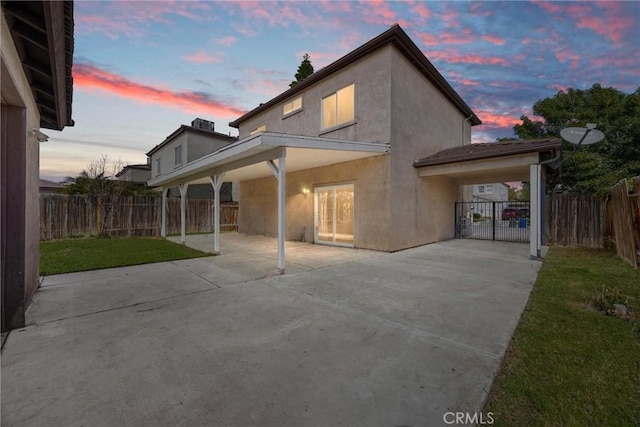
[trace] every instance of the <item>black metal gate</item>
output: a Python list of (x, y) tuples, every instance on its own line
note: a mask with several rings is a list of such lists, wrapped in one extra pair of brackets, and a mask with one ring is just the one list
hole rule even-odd
[(473, 202), (455, 202), (455, 238), (461, 238), (500, 241), (529, 242), (530, 220), (530, 202), (500, 201), (475, 201)]

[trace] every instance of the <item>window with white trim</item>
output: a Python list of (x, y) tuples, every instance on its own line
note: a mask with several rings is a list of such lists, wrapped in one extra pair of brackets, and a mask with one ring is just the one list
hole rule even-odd
[(263, 132), (267, 130), (267, 128), (266, 124), (264, 124), (256, 128), (249, 132), (249, 134), (250, 136), (256, 134), (260, 132)]
[(493, 194), (493, 191), (494, 189), (492, 184), (489, 184), (485, 186), (485, 194)]
[(156, 175), (160, 175), (161, 173), (161, 158), (159, 157), (155, 159), (156, 163)]
[(291, 114), (297, 111), (302, 109), (302, 96), (300, 96), (288, 102), (283, 105), (283, 116), (286, 116)]
[(175, 166), (178, 166), (182, 164), (182, 147), (183, 146), (179, 145), (178, 146), (174, 148), (175, 162)]
[(479, 187), (478, 185), (478, 193), (480, 194), (484, 194), (485, 192), (485, 187), (484, 185), (480, 185)]
[(322, 129), (330, 128), (354, 120), (355, 116), (355, 85), (351, 84), (322, 99)]

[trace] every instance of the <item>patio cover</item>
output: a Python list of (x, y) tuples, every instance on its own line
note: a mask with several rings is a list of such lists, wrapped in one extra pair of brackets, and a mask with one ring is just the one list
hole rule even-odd
[(278, 182), (278, 273), (285, 273), (284, 249), (285, 211), (285, 173), (386, 154), (391, 150), (389, 144), (352, 141), (269, 132), (262, 132), (224, 147), (212, 153), (162, 175), (155, 177), (148, 181), (149, 187), (160, 187), (163, 195), (162, 214), (162, 236), (166, 235), (166, 196), (168, 188), (178, 185), (181, 195), (181, 242), (185, 242), (185, 197), (189, 183), (210, 182), (214, 188), (215, 219), (214, 251), (219, 253), (220, 218), (219, 191), (223, 181), (244, 181), (274, 175)]

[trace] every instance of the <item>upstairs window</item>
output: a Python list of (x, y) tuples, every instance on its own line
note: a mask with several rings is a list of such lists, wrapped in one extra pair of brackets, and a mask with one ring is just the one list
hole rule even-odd
[(322, 129), (330, 128), (354, 120), (355, 116), (355, 88), (353, 83), (322, 99)]
[(283, 116), (286, 116), (291, 114), (297, 111), (302, 109), (302, 98), (301, 96), (299, 97), (294, 99), (288, 102), (283, 105)]
[(484, 185), (480, 185), (479, 187), (478, 185), (478, 193), (480, 194), (484, 194), (485, 192), (485, 187)]
[(264, 124), (252, 130), (249, 134), (250, 136), (256, 134), (260, 132), (263, 132), (267, 130), (266, 124)]
[(155, 159), (156, 165), (156, 175), (160, 175), (161, 173), (161, 158), (159, 157)]
[(485, 186), (485, 194), (493, 194), (493, 185), (491, 184)]
[(178, 166), (182, 164), (182, 147), (183, 146), (179, 145), (178, 146), (174, 148), (175, 158), (175, 166)]

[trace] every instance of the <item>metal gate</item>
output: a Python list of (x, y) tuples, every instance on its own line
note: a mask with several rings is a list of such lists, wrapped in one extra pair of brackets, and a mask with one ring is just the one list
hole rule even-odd
[(455, 238), (461, 238), (500, 241), (529, 242), (530, 218), (530, 202), (500, 201), (475, 201), (473, 202), (455, 202)]

